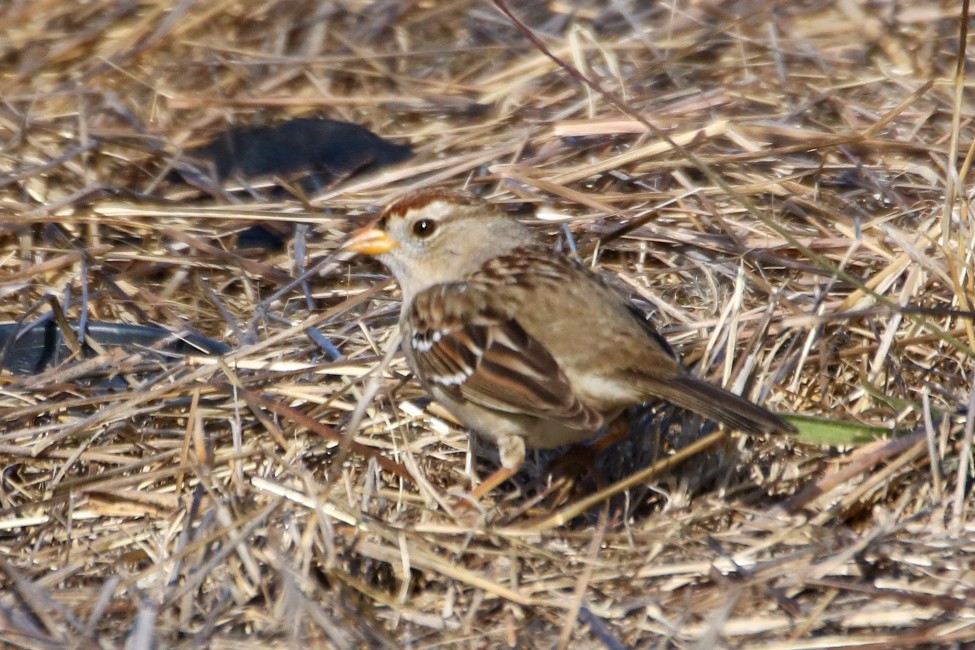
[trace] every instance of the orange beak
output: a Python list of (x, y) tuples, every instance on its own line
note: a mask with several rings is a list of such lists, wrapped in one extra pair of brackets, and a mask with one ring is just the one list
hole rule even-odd
[(346, 250), (350, 250), (356, 253), (372, 256), (376, 256), (388, 253), (395, 249), (397, 244), (394, 240), (390, 238), (386, 232), (375, 227), (367, 226), (354, 232), (350, 238), (344, 243), (342, 248)]

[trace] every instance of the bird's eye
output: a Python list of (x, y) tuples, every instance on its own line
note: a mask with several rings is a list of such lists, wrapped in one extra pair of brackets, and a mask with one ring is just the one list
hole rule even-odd
[(419, 238), (426, 238), (432, 235), (436, 229), (436, 222), (431, 219), (421, 219), (414, 223), (412, 228), (413, 234)]

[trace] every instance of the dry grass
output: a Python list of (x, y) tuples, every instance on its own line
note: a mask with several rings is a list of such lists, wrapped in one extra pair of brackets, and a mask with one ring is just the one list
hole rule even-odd
[[(825, 648), (960, 647), (975, 640), (975, 517), (971, 502), (975, 232), (968, 204), (974, 108), (956, 71), (962, 10), (957, 2), (701, 2), (516, 3), (515, 12), (552, 51), (625, 105), (560, 69), (490, 3), (12, 1), (0, 10), (0, 297), (0, 321), (47, 312), (52, 295), (69, 316), (191, 328), (236, 346), (229, 359), (179, 361), (167, 367), (111, 352), (30, 378), (0, 374), (0, 638), (7, 647), (361, 647), (674, 647)], [(490, 497), (479, 514), (456, 509), (451, 494), (469, 489), (468, 465), (483, 476), (491, 460), (470, 459), (465, 432), (428, 407), (393, 350), (397, 293), (376, 265), (332, 256), (345, 234), (392, 195), (435, 184), (464, 187), (504, 204), (540, 208), (539, 229), (579, 247), (637, 296), (681, 354), (701, 372), (781, 411), (820, 418), (802, 424), (807, 442), (817, 426), (842, 437), (846, 421), (889, 434), (864, 446), (833, 446), (790, 440), (733, 439), (574, 517), (578, 494), (540, 496), (538, 467)], [(266, 123), (316, 114), (361, 123), (418, 151), (413, 161), (374, 177), (355, 179), (304, 201), (273, 202), (245, 194), (212, 199), (172, 183), (167, 172), (178, 155), (229, 124)], [(604, 458), (604, 473), (613, 480), (700, 436), (700, 423), (664, 412), (646, 418), (649, 434)], [(282, 253), (240, 254), (232, 236), (254, 222), (281, 220), (315, 224)], [(115, 393), (77, 377), (81, 363), (88, 372), (121, 375), (131, 389)], [(343, 352), (332, 360), (302, 332), (313, 326)], [(288, 279), (324, 260), (324, 271), (281, 293)], [(626, 224), (635, 228), (596, 247), (597, 239)]]

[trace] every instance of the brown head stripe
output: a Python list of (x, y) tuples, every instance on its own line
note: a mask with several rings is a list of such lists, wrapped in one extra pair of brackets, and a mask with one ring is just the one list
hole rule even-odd
[(438, 189), (420, 190), (406, 195), (388, 206), (383, 212), (381, 217), (383, 221), (391, 217), (401, 217), (411, 210), (419, 209), (438, 201), (444, 201), (466, 205), (473, 205), (477, 203), (476, 199), (470, 195), (462, 192)]

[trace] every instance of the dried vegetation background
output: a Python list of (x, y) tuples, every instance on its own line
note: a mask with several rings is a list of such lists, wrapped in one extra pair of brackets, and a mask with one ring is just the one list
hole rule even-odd
[[(28, 378), (0, 372), (0, 639), (6, 647), (393, 647), (824, 648), (960, 647), (975, 640), (975, 519), (971, 500), (973, 236), (968, 168), (975, 113), (964, 57), (961, 2), (914, 0), (771, 2), (523, 2), (512, 9), (551, 51), (617, 97), (627, 110), (556, 65), (492, 4), (477, 2), (6, 1), (0, 13), (0, 321), (31, 320), (57, 307), (69, 316), (194, 330), (235, 346), (229, 358), (158, 361), (108, 350)], [(696, 371), (784, 412), (807, 416), (800, 439), (732, 439), (573, 517), (579, 491), (545, 494), (543, 460), (472, 510), (457, 509), (454, 497), (495, 465), (469, 453), (466, 433), (427, 404), (399, 356), (377, 371), (394, 344), (397, 291), (378, 265), (334, 256), (344, 235), (403, 190), (435, 185), (467, 188), (526, 215), (539, 208), (538, 228), (617, 277)], [(276, 123), (295, 116), (323, 116), (359, 123), (417, 152), (408, 163), (297, 198), (251, 190), (214, 196), (174, 182), (169, 172), (182, 153), (230, 125)], [(625, 452), (672, 451), (705, 432), (694, 419), (653, 412), (648, 430), (670, 430)], [(300, 224), (284, 251), (241, 251), (234, 237), (248, 226), (273, 220)], [(856, 445), (809, 443), (814, 429), (844, 443), (845, 422), (877, 439)], [(603, 484), (626, 475), (608, 459)], [(107, 389), (99, 377), (123, 378), (128, 389)], [(633, 230), (595, 244), (625, 223)], [(362, 447), (335, 442), (348, 431)], [(288, 282), (321, 262), (302, 284)]]

